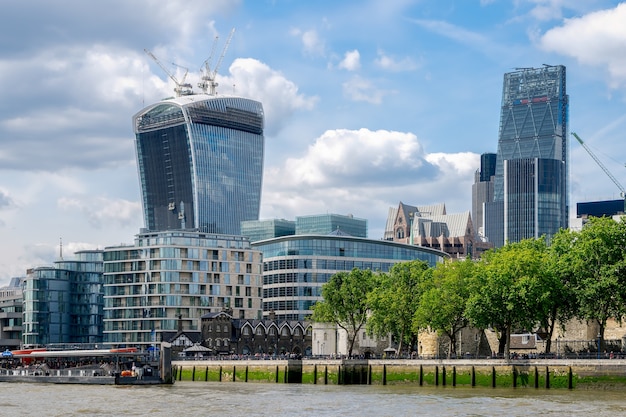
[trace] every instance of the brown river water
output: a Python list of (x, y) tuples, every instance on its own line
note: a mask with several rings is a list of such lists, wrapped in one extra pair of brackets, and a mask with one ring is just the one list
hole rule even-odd
[(0, 383), (0, 416), (156, 416), (178, 417), (197, 416), (356, 416), (360, 417), (399, 416), (530, 416), (626, 416), (626, 392), (619, 390), (580, 391), (533, 389), (508, 389), (396, 386), (296, 385), (240, 382), (232, 383), (178, 381), (172, 386), (103, 386)]

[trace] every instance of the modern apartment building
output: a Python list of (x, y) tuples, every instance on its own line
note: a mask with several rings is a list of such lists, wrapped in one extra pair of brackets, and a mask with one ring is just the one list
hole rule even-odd
[(104, 341), (112, 344), (149, 345), (162, 340), (162, 334), (179, 330), (200, 331), (200, 319), (204, 314), (229, 309), (235, 318), (248, 319), (262, 319), (262, 258), (260, 250), (251, 248), (249, 239), (239, 236), (210, 234), (181, 230), (141, 233), (136, 236), (134, 245), (104, 248)]
[(56, 343), (87, 343), (92, 344), (102, 342), (103, 318), (103, 299), (102, 276), (103, 266), (101, 249), (75, 252), (75, 259), (71, 260), (60, 259), (51, 266), (34, 268), (27, 271), (23, 287), (23, 306), (22, 341), (24, 345), (32, 346)]
[(0, 288), (0, 351), (18, 349), (21, 344), (23, 300), (23, 292), (22, 288), (23, 278), (16, 277), (11, 279), (9, 284), (5, 287)]
[[(494, 201), (485, 205), (487, 223), (485, 227), (487, 237), (498, 247), (507, 242), (516, 242), (526, 238), (538, 237), (545, 235), (549, 238), (560, 229), (568, 227), (568, 115), (569, 101), (566, 89), (566, 68), (561, 65), (553, 66), (545, 65), (540, 68), (522, 68), (504, 75), (503, 90), (494, 189)], [(501, 237), (488, 234), (490, 230), (502, 230)]]
[(205, 233), (240, 235), (240, 223), (246, 220), (257, 220), (259, 215), (263, 167), (264, 137), (264, 115), (261, 103), (246, 98), (200, 94), (193, 94), (164, 100), (146, 107), (133, 117), (141, 192), (146, 230), (150, 232), (172, 230), (195, 230)]

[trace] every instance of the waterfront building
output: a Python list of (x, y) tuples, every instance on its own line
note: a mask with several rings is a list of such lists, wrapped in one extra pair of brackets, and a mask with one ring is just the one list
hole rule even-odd
[(384, 236), (386, 240), (427, 248), (433, 248), (445, 253), (453, 258), (475, 257), (493, 246), (489, 243), (478, 237), (475, 232), (470, 212), (448, 214), (444, 203), (426, 206), (412, 206), (400, 202), (397, 208), (390, 208), (388, 214)]
[[(486, 203), (485, 224), (488, 239), (498, 248), (508, 242), (517, 242), (526, 238), (536, 238), (545, 235), (549, 238), (561, 228), (568, 228), (568, 111), (569, 101), (566, 89), (566, 69), (563, 65), (552, 66), (546, 65), (540, 68), (522, 68), (504, 75), (503, 90), (494, 186), (494, 199), (492, 203)], [(488, 230), (503, 230), (501, 235), (490, 235)]]
[(92, 344), (102, 342), (103, 322), (103, 292), (102, 283), (103, 263), (101, 250), (76, 251), (74, 260), (56, 260), (54, 266), (40, 267), (29, 269), (23, 283), (23, 306), (22, 343), (28, 346), (45, 345), (55, 343), (83, 343)]
[(213, 354), (218, 355), (231, 354), (263, 356), (292, 355), (301, 355), (308, 356), (312, 355), (311, 334), (311, 323), (307, 321), (287, 320), (277, 320), (274, 315), (270, 314), (267, 319), (260, 320), (256, 319), (236, 319), (227, 311), (217, 313), (208, 313), (202, 317), (202, 336), (204, 345), (210, 349)]
[(22, 286), (24, 277), (14, 277), (6, 287), (0, 288), (0, 351), (16, 349), (20, 347), (21, 343), (23, 307), (23, 291)]
[(367, 238), (367, 220), (356, 218), (352, 215), (326, 214), (316, 215), (296, 216), (296, 229), (295, 233), (298, 235), (312, 234), (321, 235), (327, 235), (336, 232), (347, 234), (351, 236), (358, 237)]
[(241, 224), (241, 234), (244, 236), (249, 238), (251, 242), (268, 239), (281, 236), (294, 235), (296, 232), (296, 223), (297, 222), (283, 219), (268, 219), (264, 220), (255, 220), (243, 221)]
[(136, 149), (145, 226), (148, 232), (172, 230), (197, 230), (204, 233), (240, 235), (240, 222), (247, 220), (257, 220), (259, 215), (263, 168), (264, 136), (264, 115), (261, 103), (250, 99), (221, 95), (192, 94), (164, 100), (146, 107), (133, 117)]
[(377, 272), (388, 272), (393, 265), (399, 262), (420, 259), (432, 266), (449, 255), (437, 249), (381, 240), (374, 240), (346, 235), (336, 232), (329, 235), (297, 235), (279, 237), (251, 243), (253, 248), (262, 252), (263, 256), (263, 317), (267, 318), (274, 313), (277, 320), (304, 320), (312, 314), (312, 306), (322, 299), (321, 288), (336, 272), (348, 272), (355, 268)]
[(117, 344), (148, 345), (165, 340), (162, 333), (178, 330), (199, 331), (200, 319), (204, 314), (231, 308), (236, 318), (260, 319), (262, 292), (261, 253), (258, 249), (252, 248), (248, 239), (240, 236), (210, 234), (185, 230), (140, 233), (136, 236), (134, 245), (104, 248), (104, 338), (106, 342)]

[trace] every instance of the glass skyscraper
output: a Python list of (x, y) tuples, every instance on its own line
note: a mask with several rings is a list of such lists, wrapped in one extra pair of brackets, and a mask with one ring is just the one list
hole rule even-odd
[(494, 200), (485, 209), (487, 213), (492, 213), (485, 230), (503, 230), (502, 234), (497, 233), (486, 236), (498, 247), (507, 242), (516, 242), (526, 238), (545, 236), (549, 238), (561, 228), (568, 228), (568, 97), (566, 91), (566, 69), (563, 65), (553, 66), (546, 65), (540, 68), (523, 68), (504, 75), (504, 80), (494, 188)]
[(145, 229), (150, 232), (189, 229), (207, 233), (239, 235), (241, 221), (259, 219), (263, 164), (264, 140), (264, 115), (261, 103), (246, 98), (197, 94), (171, 98), (149, 106), (137, 113), (133, 119), (136, 138), (136, 149), (144, 215)]

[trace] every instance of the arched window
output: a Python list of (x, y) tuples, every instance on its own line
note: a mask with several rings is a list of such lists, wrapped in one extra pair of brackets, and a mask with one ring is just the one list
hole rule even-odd
[(248, 327), (244, 327), (243, 330), (243, 335), (248, 336), (250, 333), (250, 328)]
[(229, 341), (228, 339), (224, 339), (223, 343), (225, 347), (228, 347), (229, 345)]
[(269, 330), (269, 335), (273, 336), (276, 335), (276, 328), (272, 327)]
[(215, 343), (216, 347), (220, 347), (221, 345), (221, 341), (220, 339), (216, 339)]
[(298, 336), (297, 337), (301, 336), (301, 332), (299, 328), (296, 328), (294, 331), (294, 336)]
[(256, 330), (256, 335), (263, 336), (264, 333), (262, 328), (260, 327), (259, 326)]
[(283, 336), (289, 336), (289, 330), (286, 326), (282, 328), (281, 335)]
[(405, 236), (404, 229), (402, 228), (398, 228), (396, 231), (396, 237), (399, 239), (403, 239)]
[(227, 333), (228, 331), (228, 326), (226, 325), (224, 325), (223, 330), (223, 332)]

